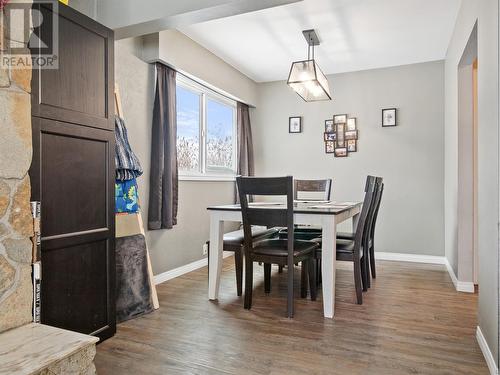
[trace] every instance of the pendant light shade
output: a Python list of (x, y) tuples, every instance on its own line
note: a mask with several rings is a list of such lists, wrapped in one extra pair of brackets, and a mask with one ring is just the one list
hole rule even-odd
[[(331, 100), (330, 90), (328, 80), (319, 67), (314, 58), (314, 46), (319, 44), (319, 40), (314, 30), (305, 30), (303, 33), (308, 43), (308, 59), (303, 61), (297, 61), (292, 63), (287, 83), (293, 90), (307, 102), (327, 100)], [(310, 51), (312, 47), (312, 60), (310, 57)]]
[(299, 61), (292, 63), (291, 69), (287, 83), (293, 90), (307, 102), (314, 101), (331, 100), (329, 85), (327, 79), (319, 67), (315, 60), (307, 60), (305, 61)]

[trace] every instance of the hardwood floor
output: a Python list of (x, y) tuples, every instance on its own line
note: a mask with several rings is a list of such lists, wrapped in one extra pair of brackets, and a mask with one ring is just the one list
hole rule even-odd
[(477, 295), (455, 292), (444, 266), (412, 263), (378, 262), (378, 277), (364, 296), (364, 305), (356, 305), (351, 265), (339, 261), (337, 276), (336, 314), (333, 321), (322, 317), (321, 292), (316, 302), (298, 298), (300, 270), (296, 269), (296, 313), (293, 320), (286, 319), (286, 271), (280, 275), (273, 266), (273, 288), (270, 295), (264, 294), (263, 267), (256, 267), (254, 300), (252, 311), (243, 310), (243, 299), (237, 297), (232, 257), (225, 260), (219, 302), (215, 303), (207, 301), (207, 268), (201, 269), (159, 285), (160, 310), (119, 325), (116, 336), (98, 345), (96, 363), (98, 374), (309, 374), (468, 374), (489, 374), (487, 367), (475, 338)]

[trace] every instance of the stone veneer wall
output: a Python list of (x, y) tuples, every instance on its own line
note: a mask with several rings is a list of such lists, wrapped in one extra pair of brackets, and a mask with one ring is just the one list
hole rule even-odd
[[(0, 69), (0, 332), (32, 322), (31, 246), (32, 224), (30, 208), (30, 183), (28, 172), (32, 157), (31, 112), (31, 69)], [(4, 52), (9, 46), (10, 37), (8, 31), (0, 28), (0, 49)], [(0, 16), (4, 18), (4, 11), (0, 9)]]

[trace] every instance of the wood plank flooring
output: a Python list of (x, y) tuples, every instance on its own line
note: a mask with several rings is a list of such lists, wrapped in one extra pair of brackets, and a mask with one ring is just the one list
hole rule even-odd
[(336, 312), (334, 321), (322, 318), (321, 292), (316, 302), (299, 298), (300, 269), (296, 269), (296, 313), (293, 321), (286, 318), (286, 271), (279, 275), (274, 265), (272, 278), (273, 288), (269, 296), (264, 293), (262, 267), (255, 267), (253, 310), (243, 310), (243, 299), (237, 297), (232, 257), (225, 259), (219, 302), (207, 301), (207, 268), (201, 269), (159, 285), (160, 311), (120, 324), (116, 336), (98, 345), (96, 360), (99, 375), (114, 374), (288, 374), (368, 374), (372, 375), (411, 374), (488, 374), (487, 367), (475, 338), (477, 295), (456, 292), (444, 266), (412, 263), (378, 262), (378, 277), (364, 296), (364, 304), (356, 306), (351, 264), (338, 262), (337, 280)]

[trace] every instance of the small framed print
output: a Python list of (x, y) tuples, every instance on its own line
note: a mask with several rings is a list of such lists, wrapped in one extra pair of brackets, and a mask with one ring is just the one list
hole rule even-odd
[(343, 123), (344, 125), (347, 121), (347, 114), (340, 114), (338, 115), (334, 115), (333, 118), (334, 123), (337, 124)]
[(336, 157), (347, 157), (348, 152), (347, 149), (348, 148), (335, 148), (334, 152)]
[(389, 108), (387, 109), (382, 109), (382, 125), (383, 127), (387, 127), (396, 126), (397, 124), (397, 109), (395, 108)]
[(334, 153), (335, 151), (335, 142), (331, 141), (326, 141), (325, 144), (325, 153)]
[(344, 147), (345, 135), (345, 124), (343, 123), (339, 123), (341, 124), (336, 124), (336, 134), (337, 138), (336, 139), (337, 143), (337, 147)]
[(324, 134), (324, 141), (336, 141), (336, 133), (332, 133), (326, 132)]
[(302, 121), (302, 117), (298, 116), (293, 116), (295, 117), (289, 117), (289, 133), (301, 133), (302, 131), (302, 127), (301, 125)]
[(344, 135), (345, 139), (348, 140), (357, 140), (358, 138), (358, 131), (356, 130), (352, 130), (350, 131), (346, 131)]
[(328, 119), (330, 120), (325, 120), (325, 132), (328, 133), (333, 133), (335, 131), (334, 127), (334, 123), (333, 119)]
[(355, 140), (348, 140), (347, 143), (347, 148), (348, 152), (357, 152), (357, 141)]
[(356, 130), (356, 118), (348, 118), (347, 121), (347, 131), (351, 131)]

